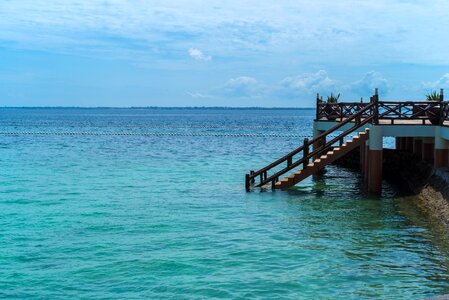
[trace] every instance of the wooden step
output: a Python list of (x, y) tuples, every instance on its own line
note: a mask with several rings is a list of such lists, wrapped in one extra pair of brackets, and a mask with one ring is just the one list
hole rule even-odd
[(300, 174), (300, 170), (299, 172), (294, 173), (290, 175), (287, 177), (286, 177), (288, 180), (293, 179)]
[(363, 132), (358, 133), (339, 147), (334, 148), (307, 165), (304, 169), (296, 171), (296, 172), (284, 178), (276, 183), (275, 186), (276, 189), (287, 189), (295, 185), (309, 176), (314, 174), (329, 164), (342, 157), (354, 149), (358, 147), (363, 143), (369, 138), (369, 128)]

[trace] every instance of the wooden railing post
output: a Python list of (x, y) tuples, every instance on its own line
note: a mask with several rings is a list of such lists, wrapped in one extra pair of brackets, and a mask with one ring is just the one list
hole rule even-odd
[(343, 105), (342, 103), (338, 103), (337, 106), (340, 113), (340, 119), (341, 123), (343, 121), (344, 113), (343, 109)]
[(251, 175), (247, 174), (245, 176), (245, 187), (246, 191), (249, 191), (250, 189), (250, 176)]
[(378, 125), (379, 123), (378, 114), (379, 116), (379, 101), (378, 88), (375, 88), (375, 93), (372, 99), (373, 99), (374, 105), (373, 110), (373, 123), (374, 125)]
[(309, 159), (307, 158), (309, 154), (309, 142), (308, 138), (306, 138), (304, 139), (303, 148), (304, 146), (303, 155), (304, 160), (303, 165), (303, 170), (308, 165)]
[(254, 184), (255, 182), (254, 175), (254, 171), (252, 170), (250, 171), (251, 179), (250, 184)]

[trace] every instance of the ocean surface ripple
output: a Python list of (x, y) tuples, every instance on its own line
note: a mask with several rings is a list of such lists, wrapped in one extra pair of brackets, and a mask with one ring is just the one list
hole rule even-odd
[[(295, 189), (288, 191), (263, 191), (245, 192), (243, 179), (246, 172), (263, 166), (301, 144), (303, 137), (310, 136), (314, 112), (310, 110), (114, 109), (0, 109), (0, 132), (108, 132), (155, 133), (128, 135), (0, 135), (0, 266), (0, 298), (43, 299), (202, 299), (207, 298), (270, 299), (420, 299), (449, 292), (449, 232), (420, 211), (412, 197), (399, 197), (394, 187), (385, 182), (382, 199), (368, 198), (363, 191), (358, 173), (330, 165), (323, 174), (307, 180)], [(163, 132), (183, 135), (156, 135)]]

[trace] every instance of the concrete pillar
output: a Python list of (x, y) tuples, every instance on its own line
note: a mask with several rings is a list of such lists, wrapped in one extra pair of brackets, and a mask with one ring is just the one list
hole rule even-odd
[(383, 130), (381, 126), (372, 126), (369, 133), (369, 162), (368, 185), (368, 192), (378, 194), (381, 192), (382, 182), (382, 168), (383, 136)]
[[(320, 140), (313, 143), (312, 146), (313, 151), (319, 148), (324, 145), (325, 141), (325, 139), (321, 140)], [(316, 123), (314, 123), (313, 130), (313, 138), (315, 138), (324, 133), (324, 131), (316, 129)], [(314, 160), (319, 158), (321, 156), (319, 155), (315, 155), (313, 158)]]
[(422, 145), (423, 143), (421, 138), (414, 138), (413, 148), (413, 152), (416, 156), (421, 158), (422, 156)]
[(363, 170), (364, 178), (364, 182), (367, 186), (368, 185), (369, 171), (369, 145), (368, 140), (365, 144), (364, 165), (364, 172)]
[(422, 147), (422, 160), (432, 162), (434, 159), (434, 138), (423, 138)]
[(434, 166), (435, 168), (444, 167), (448, 167), (449, 165), (449, 141), (441, 137), (441, 127), (436, 125), (435, 130), (435, 143), (434, 162)]
[(363, 142), (359, 148), (360, 150), (360, 167), (362, 178), (366, 177), (365, 176), (364, 172), (365, 170), (365, 160), (366, 144), (364, 143)]

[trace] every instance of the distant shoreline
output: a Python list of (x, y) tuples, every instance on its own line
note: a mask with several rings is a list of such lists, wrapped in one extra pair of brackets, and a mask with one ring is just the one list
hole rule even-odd
[(24, 107), (16, 106), (18, 107), (10, 106), (4, 106), (0, 108), (1, 109), (174, 109), (197, 110), (315, 110), (315, 108), (309, 107), (202, 107), (198, 106), (198, 107), (194, 106), (190, 107), (162, 107), (158, 106), (138, 107), (95, 107), (57, 106), (22, 106)]

